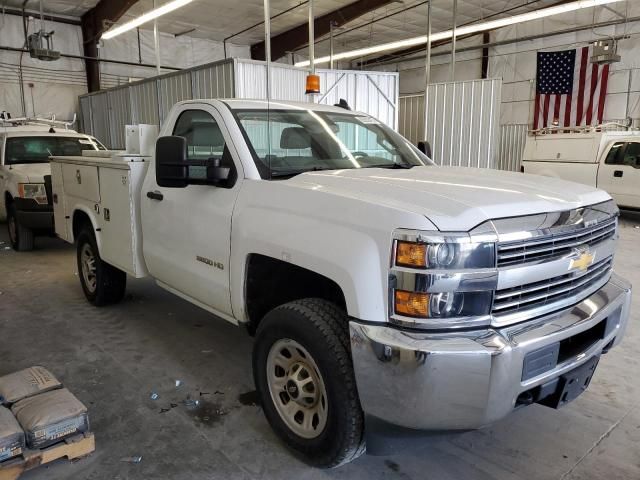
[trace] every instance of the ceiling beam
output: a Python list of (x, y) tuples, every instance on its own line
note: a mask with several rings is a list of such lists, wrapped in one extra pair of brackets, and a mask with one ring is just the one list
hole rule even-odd
[[(334, 26), (340, 26), (356, 19), (370, 12), (394, 2), (396, 0), (358, 0), (338, 9), (316, 18), (314, 24), (315, 36), (320, 37), (329, 33), (331, 22), (334, 22)], [(305, 23), (272, 37), (271, 40), (271, 46), (272, 58), (275, 60), (285, 56), (287, 52), (296, 50), (308, 44), (308, 25)], [(258, 60), (265, 60), (265, 41), (251, 45), (251, 58)]]
[[(111, 25), (119, 20), (138, 0), (100, 0), (98, 4), (81, 17), (81, 25), (83, 37), (84, 57), (97, 58), (98, 54), (97, 44), (101, 36)], [(88, 90), (91, 92), (100, 90), (100, 83), (99, 62), (96, 60), (85, 60)]]

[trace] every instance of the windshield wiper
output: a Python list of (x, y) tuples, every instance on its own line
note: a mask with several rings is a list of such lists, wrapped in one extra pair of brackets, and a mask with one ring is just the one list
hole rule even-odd
[(323, 171), (328, 170), (332, 170), (335, 168), (315, 167), (307, 169), (285, 170), (271, 171), (271, 178), (277, 178), (292, 177), (301, 174), (309, 172)]
[(361, 167), (363, 168), (378, 168), (399, 169), (410, 169), (414, 167), (416, 165), (397, 163), (393, 162), (395, 163), (389, 163), (374, 165), (369, 165)]

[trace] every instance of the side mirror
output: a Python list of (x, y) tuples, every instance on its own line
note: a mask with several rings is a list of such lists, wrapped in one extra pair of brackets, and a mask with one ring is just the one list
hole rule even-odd
[(417, 148), (428, 157), (432, 160), (432, 152), (430, 143), (426, 140), (422, 141), (418, 141)]
[(156, 143), (156, 153), (155, 157), (156, 181), (159, 187), (180, 188), (185, 188), (188, 184), (188, 169), (187, 142), (184, 137), (174, 136), (159, 137)]
[(231, 170), (229, 167), (221, 167), (221, 159), (209, 159), (207, 162), (206, 171), (207, 181), (214, 185), (218, 185), (224, 183), (229, 179)]

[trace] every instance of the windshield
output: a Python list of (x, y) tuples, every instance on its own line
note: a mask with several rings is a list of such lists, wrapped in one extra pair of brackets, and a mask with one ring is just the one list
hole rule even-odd
[(285, 178), (309, 171), (366, 168), (408, 168), (434, 164), (408, 141), (380, 122), (369, 116), (316, 111), (300, 109), (296, 110), (238, 110), (234, 112), (249, 145), (262, 178)]
[(78, 156), (82, 155), (82, 150), (99, 150), (101, 146), (97, 140), (85, 137), (34, 136), (23, 136), (21, 137), (11, 137), (6, 139), (5, 156), (5, 165), (25, 164), (36, 163), (47, 163), (50, 156)]

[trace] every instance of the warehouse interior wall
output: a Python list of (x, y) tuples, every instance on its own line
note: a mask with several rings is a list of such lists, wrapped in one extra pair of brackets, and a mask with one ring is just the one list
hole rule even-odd
[[(9, 111), (14, 117), (23, 116), (20, 74), (21, 70), (26, 116), (55, 114), (57, 119), (72, 119), (75, 113), (79, 115), (78, 96), (87, 93), (85, 68), (83, 59), (61, 58), (51, 63), (30, 58), (29, 54), (0, 50), (0, 111)], [(176, 36), (160, 33), (161, 64), (168, 67), (185, 68), (225, 58), (222, 42), (186, 36)], [(138, 32), (134, 30), (108, 41), (103, 41), (100, 50), (100, 58), (138, 63), (155, 64), (154, 44), (152, 31), (140, 30), (140, 50), (138, 50)], [(123, 84), (129, 81), (156, 75), (156, 67), (133, 66), (101, 62), (101, 84), (103, 89)], [(54, 30), (54, 48), (64, 54), (83, 55), (81, 27), (77, 26), (47, 21), (46, 30)], [(23, 24), (21, 17), (5, 14), (0, 11), (0, 46), (22, 48), (24, 44)], [(227, 43), (227, 56), (249, 58), (249, 47)], [(40, 28), (40, 21), (31, 19), (29, 23), (29, 34)]]
[[(531, 124), (535, 94), (536, 52), (569, 49), (585, 46), (591, 42), (616, 36), (625, 36), (618, 43), (618, 54), (622, 57), (620, 62), (611, 64), (604, 118), (613, 121), (620, 121), (629, 117), (639, 124), (640, 114), (640, 54), (640, 21), (632, 22), (563, 34), (557, 32), (579, 26), (621, 19), (615, 13), (603, 8), (597, 8), (595, 16), (592, 9), (511, 26), (491, 32), (490, 43), (516, 39), (514, 43), (489, 48), (489, 63), (488, 78), (503, 78), (501, 110), (501, 124)], [(400, 95), (424, 93), (425, 69), (424, 57), (372, 68), (400, 72)], [(455, 80), (468, 80), (481, 78), (482, 48), (474, 50), (456, 53)], [(450, 51), (451, 45), (433, 49), (431, 73), (431, 83), (450, 81), (450, 54), (441, 54)], [(626, 7), (624, 3), (613, 6), (628, 18), (640, 17), (640, 2), (629, 1)], [(457, 49), (482, 45), (482, 36), (457, 41)], [(541, 34), (545, 36), (534, 40), (517, 40), (525, 37)]]

